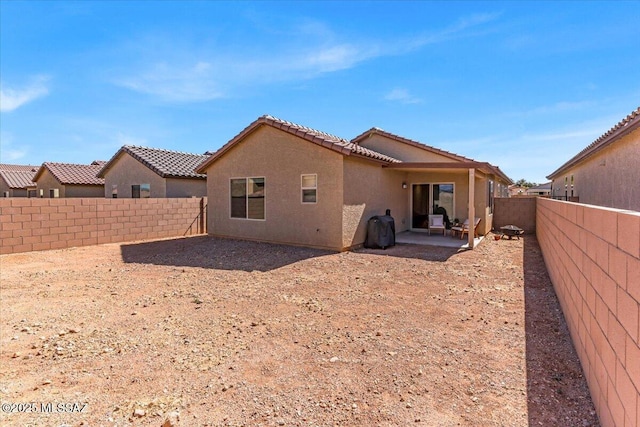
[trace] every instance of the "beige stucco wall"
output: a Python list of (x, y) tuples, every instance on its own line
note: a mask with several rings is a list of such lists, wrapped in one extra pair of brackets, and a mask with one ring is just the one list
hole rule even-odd
[[(208, 229), (210, 234), (222, 236), (325, 248), (338, 250), (342, 249), (343, 155), (268, 126), (262, 126), (221, 157), (207, 170), (208, 218)], [(246, 177), (265, 177), (265, 220), (230, 219), (230, 178), (241, 178)], [(301, 204), (301, 174), (318, 174), (317, 204)]]
[(417, 147), (391, 139), (382, 135), (375, 134), (358, 143), (363, 147), (371, 149), (380, 153), (388, 155), (402, 161), (411, 162), (452, 162), (456, 161), (449, 158), (426, 150), (421, 148)]
[(640, 128), (636, 130), (610, 145), (598, 153), (553, 180), (553, 196), (565, 197), (565, 176), (567, 180), (567, 195), (571, 197), (571, 175), (574, 179), (573, 195), (579, 198), (580, 203), (631, 210), (640, 211), (640, 157)]
[(166, 197), (171, 198), (194, 197), (201, 197), (206, 196), (206, 179), (175, 178), (166, 178)]
[(103, 197), (104, 193), (104, 185), (65, 185), (65, 196), (63, 196), (67, 198), (74, 197)]
[(39, 177), (36, 183), (36, 193), (40, 198), (40, 190), (43, 190), (43, 198), (48, 198), (50, 197), (49, 193), (51, 189), (59, 188), (59, 198), (65, 198), (65, 186), (60, 183), (47, 169), (44, 169), (42, 173)]
[(17, 188), (13, 189), (9, 187), (9, 185), (3, 180), (5, 179), (0, 178), (0, 197), (4, 197), (5, 192), (9, 192), (9, 197), (27, 197), (27, 190), (25, 189), (21, 189)]
[(367, 221), (373, 216), (385, 214), (386, 209), (390, 209), (395, 222), (396, 232), (406, 231), (409, 224), (409, 213), (407, 201), (407, 190), (401, 188), (406, 179), (407, 173), (388, 169), (383, 169), (379, 164), (350, 156), (345, 158), (343, 163), (344, 175), (344, 201), (342, 218), (343, 226), (343, 249), (360, 245), (365, 241)]
[(162, 198), (167, 197), (167, 185), (164, 179), (144, 165), (126, 153), (123, 153), (120, 158), (116, 160), (112, 166), (105, 174), (104, 198), (112, 198), (112, 193), (113, 185), (117, 185), (118, 194), (118, 198), (132, 198), (131, 185), (150, 184), (150, 198)]

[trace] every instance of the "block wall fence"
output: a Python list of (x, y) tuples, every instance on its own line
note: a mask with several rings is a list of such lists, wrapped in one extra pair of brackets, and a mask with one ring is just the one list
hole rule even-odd
[(515, 225), (523, 229), (527, 235), (536, 233), (536, 204), (537, 196), (522, 196), (524, 197), (494, 198), (494, 209), (492, 226), (495, 231), (499, 231), (499, 228), (506, 225)]
[(170, 199), (158, 198), (136, 199), (71, 198), (51, 199), (29, 198), (0, 198), (0, 254), (5, 254), (121, 242), (181, 236), (206, 233), (206, 198), (176, 198)]
[(547, 268), (559, 300), (586, 377), (594, 404), (603, 427), (640, 427), (640, 212), (619, 210), (540, 198), (537, 201), (537, 235)]

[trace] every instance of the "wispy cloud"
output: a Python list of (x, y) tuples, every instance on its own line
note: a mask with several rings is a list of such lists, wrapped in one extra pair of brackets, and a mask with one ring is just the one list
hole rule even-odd
[(24, 146), (18, 147), (14, 146), (13, 142), (13, 138), (11, 134), (7, 132), (0, 131), (0, 162), (4, 163), (8, 163), (13, 162), (22, 158), (26, 156), (28, 152), (28, 147)]
[(139, 138), (119, 132), (115, 136), (116, 143), (120, 146), (126, 145), (147, 146), (147, 140), (143, 138)]
[(47, 85), (49, 78), (48, 76), (35, 76), (27, 86), (20, 88), (15, 88), (5, 87), (4, 84), (0, 85), (0, 111), (5, 112), (9, 112), (15, 110), (23, 105), (28, 103), (49, 93), (49, 89)]
[(408, 90), (403, 88), (395, 88), (385, 95), (384, 98), (385, 100), (399, 102), (405, 104), (414, 104), (423, 103), (422, 99), (421, 99), (410, 94)]
[[(226, 46), (211, 45), (205, 46), (195, 42), (150, 36), (142, 38), (128, 47), (131, 53), (138, 58), (138, 65), (115, 73), (123, 76), (111, 81), (115, 84), (169, 102), (183, 103), (207, 101), (236, 95), (246, 89), (262, 84), (308, 80), (325, 74), (351, 69), (376, 58), (404, 55), (428, 45), (471, 34), (471, 30), (479, 28), (500, 16), (494, 13), (463, 18), (439, 31), (395, 40), (380, 40), (364, 37), (359, 39), (342, 36), (321, 23), (313, 22), (302, 27), (295, 26), (266, 41), (258, 41), (249, 49), (242, 49), (243, 56)], [(395, 100), (410, 103), (420, 102), (417, 98), (397, 93)], [(275, 36), (269, 32), (268, 37)]]

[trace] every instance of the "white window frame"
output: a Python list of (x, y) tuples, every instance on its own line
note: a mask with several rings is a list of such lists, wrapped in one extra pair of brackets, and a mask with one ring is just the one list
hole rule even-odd
[[(229, 189), (228, 199), (229, 207), (229, 220), (252, 221), (266, 221), (267, 217), (266, 194), (266, 176), (247, 176), (245, 177), (230, 177), (228, 189)], [(253, 179), (262, 179), (264, 183), (264, 218), (249, 218), (248, 215), (249, 212), (248, 207), (249, 190), (248, 192), (249, 180)], [(231, 216), (232, 210), (231, 184), (232, 180), (239, 180), (241, 179), (245, 180), (245, 193), (246, 213), (244, 218)]]
[[(312, 173), (314, 174), (301, 174), (301, 203), (304, 204), (317, 204), (318, 198), (318, 178), (317, 173)], [(310, 202), (308, 202), (304, 201), (304, 191), (307, 190), (314, 190), (315, 192), (315, 196), (314, 201)], [(308, 177), (312, 175), (315, 179), (315, 186), (304, 186), (304, 177)]]

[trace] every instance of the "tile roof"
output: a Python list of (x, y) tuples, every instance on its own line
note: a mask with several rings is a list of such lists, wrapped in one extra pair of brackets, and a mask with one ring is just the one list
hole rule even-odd
[(16, 189), (26, 188), (31, 186), (35, 186), (35, 184), (32, 180), (35, 175), (36, 171), (4, 170), (0, 170), (0, 176), (7, 184), (9, 188)]
[(104, 185), (104, 179), (96, 177), (102, 166), (96, 165), (70, 164), (64, 163), (44, 162), (32, 180), (36, 181), (46, 168), (62, 185)]
[(5, 164), (1, 164), (0, 162), (0, 170), (5, 171), (24, 171), (26, 172), (30, 171), (35, 173), (39, 168), (39, 166), (29, 165), (23, 165)]
[(107, 172), (123, 154), (127, 153), (163, 178), (187, 178), (206, 179), (206, 175), (195, 173), (196, 167), (206, 160), (208, 156), (204, 154), (196, 154), (153, 148), (139, 146), (125, 145), (107, 162), (102, 166), (98, 174), (99, 177), (104, 177)]
[(374, 160), (389, 163), (401, 162), (394, 158), (360, 146), (352, 142), (334, 135), (287, 121), (268, 115), (263, 115), (253, 122), (232, 139), (219, 149), (197, 168), (198, 171), (202, 172), (211, 164), (238, 143), (261, 126), (266, 125), (270, 126), (329, 149), (331, 149), (343, 155), (357, 155)]
[(637, 108), (605, 133), (582, 150), (576, 155), (548, 176), (547, 179), (551, 179), (569, 169), (602, 149), (618, 140), (624, 136), (640, 127), (640, 107)]
[(376, 134), (381, 135), (393, 140), (444, 156), (454, 160), (468, 162), (475, 162), (476, 160), (440, 149), (391, 133), (377, 127), (374, 127), (361, 134), (351, 140), (352, 143), (358, 144), (372, 135)]

